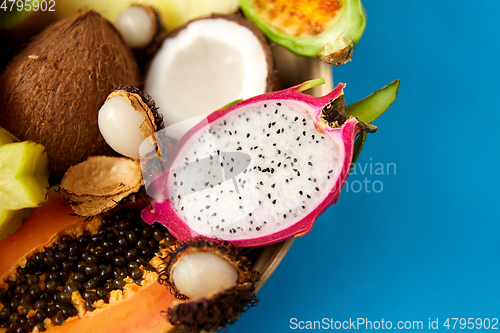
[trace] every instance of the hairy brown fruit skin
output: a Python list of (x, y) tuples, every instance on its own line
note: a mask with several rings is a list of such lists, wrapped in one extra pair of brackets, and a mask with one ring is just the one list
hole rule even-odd
[(0, 77), (0, 124), (21, 140), (31, 140), (41, 143), (46, 147), (49, 158), (49, 168), (51, 183), (58, 182), (69, 167), (82, 161), (92, 155), (113, 155), (112, 150), (105, 142), (98, 128), (98, 111), (110, 92), (120, 85), (131, 84), (137, 85), (139, 80), (139, 72), (137, 63), (133, 55), (111, 23), (94, 11), (85, 11), (54, 23), (39, 34), (14, 59), (6, 68)]
[(258, 300), (254, 292), (254, 288), (252, 282), (248, 282), (239, 285), (213, 295), (209, 298), (205, 298), (194, 300), (189, 300), (182, 302), (173, 302), (172, 306), (166, 311), (166, 316), (170, 323), (180, 329), (182, 333), (214, 332), (221, 328), (227, 329), (227, 325), (232, 325), (239, 318), (242, 313), (247, 311), (251, 307), (257, 306)]
[[(238, 319), (240, 315), (251, 307), (256, 306), (259, 301), (255, 294), (255, 284), (260, 278), (260, 274), (251, 268), (251, 263), (248, 258), (240, 253), (241, 249), (234, 247), (230, 242), (200, 237), (196, 237), (171, 247), (162, 258), (163, 262), (159, 269), (158, 282), (168, 288), (172, 294), (180, 301), (174, 302), (164, 314), (170, 323), (180, 329), (182, 333), (212, 332), (232, 324)], [(194, 299), (189, 298), (181, 293), (176, 287), (172, 277), (173, 268), (182, 257), (194, 252), (212, 252), (227, 260), (238, 272), (237, 285), (230, 288)]]

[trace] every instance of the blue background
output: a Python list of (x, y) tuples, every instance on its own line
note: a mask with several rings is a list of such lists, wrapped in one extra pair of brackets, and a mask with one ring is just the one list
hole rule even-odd
[[(390, 320), (394, 327), (398, 321), (422, 321), (426, 329), (429, 321), (439, 319), (439, 330), (444, 331), (446, 317), (500, 318), (500, 267), (499, 176), (498, 119), (500, 28), (500, 0), (464, 1), (364, 0), (368, 16), (367, 29), (350, 63), (333, 69), (335, 83), (347, 82), (345, 93), (347, 104), (356, 101), (397, 78), (401, 79), (398, 98), (389, 111), (376, 121), (379, 131), (369, 137), (359, 160), (360, 166), (368, 168), (363, 176), (360, 169), (348, 179), (353, 187), (342, 193), (339, 202), (318, 219), (311, 233), (296, 241), (274, 274), (259, 292), (260, 304), (243, 315), (228, 332), (289, 332), (291, 318), (306, 321), (327, 318), (341, 321), (362, 318), (373, 321)], [(355, 181), (363, 183), (365, 179), (372, 184), (379, 181), (374, 189), (381, 193), (361, 191)], [(375, 175), (376, 163), (397, 165), (384, 175)]]

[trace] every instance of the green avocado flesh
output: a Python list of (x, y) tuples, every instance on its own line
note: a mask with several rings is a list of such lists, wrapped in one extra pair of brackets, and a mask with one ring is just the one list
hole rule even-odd
[[(298, 1), (283, 1), (283, 5), (278, 4), (283, 11), (277, 8), (278, 3), (259, 0), (240, 0), (241, 8), (245, 15), (265, 33), (269, 39), (296, 54), (309, 57), (318, 57), (330, 64), (337, 66), (345, 63), (351, 60), (352, 52), (361, 38), (366, 26), (366, 12), (360, 0), (350, 0), (330, 1), (325, 6), (325, 1), (317, 0), (308, 0), (306, 9), (312, 13), (316, 10), (321, 10), (332, 4), (340, 6), (330, 20), (326, 14), (321, 17), (310, 15), (305, 17), (293, 10), (300, 9), (304, 12), (304, 8), (299, 8)], [(293, 21), (286, 19), (286, 15), (296, 17)], [(293, 25), (296, 29), (289, 29)]]

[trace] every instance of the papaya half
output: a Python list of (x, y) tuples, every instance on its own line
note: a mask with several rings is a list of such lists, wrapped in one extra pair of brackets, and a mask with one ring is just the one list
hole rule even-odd
[(0, 332), (110, 332), (166, 332), (173, 328), (163, 315), (174, 299), (169, 290), (157, 282), (160, 250), (168, 246), (169, 236), (165, 229), (154, 228), (141, 221), (137, 212), (132, 209), (122, 209), (111, 214), (89, 220), (74, 215), (71, 208), (57, 192), (51, 190), (47, 203), (37, 208), (16, 232), (0, 242)]

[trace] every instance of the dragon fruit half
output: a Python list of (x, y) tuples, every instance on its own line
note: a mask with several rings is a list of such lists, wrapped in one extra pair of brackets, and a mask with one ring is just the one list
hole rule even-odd
[(290, 88), (257, 96), (237, 103), (208, 115), (206, 122), (202, 122), (193, 128), (169, 151), (168, 164), (163, 173), (156, 177), (148, 192), (152, 194), (151, 206), (142, 211), (142, 218), (148, 223), (161, 222), (178, 239), (182, 240), (201, 235), (206, 237), (227, 240), (240, 247), (261, 246), (278, 242), (293, 236), (300, 236), (310, 231), (316, 218), (337, 200), (341, 189), (348, 175), (352, 159), (355, 139), (362, 132), (373, 132), (376, 128), (347, 115), (343, 95), (344, 84), (340, 84), (328, 94), (322, 97), (314, 97), (300, 92), (312, 83), (307, 82)]

